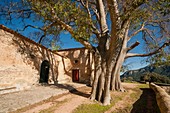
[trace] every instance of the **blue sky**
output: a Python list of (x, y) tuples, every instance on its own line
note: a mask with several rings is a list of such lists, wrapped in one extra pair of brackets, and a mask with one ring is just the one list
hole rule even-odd
[[(63, 33), (60, 35), (62, 43), (61, 45), (62, 49), (75, 48), (83, 47), (83, 45), (78, 42), (76, 42), (73, 38), (72, 39), (70, 34), (66, 32), (67, 33)], [(125, 62), (126, 65), (127, 63), (130, 67), (130, 69), (139, 69), (139, 68), (147, 66), (147, 65), (144, 61), (145, 58), (140, 57), (137, 57), (133, 58), (128, 58)], [(22, 27), (22, 25), (16, 26), (18, 25), (13, 24), (15, 25), (5, 24), (3, 20), (0, 20), (0, 24), (2, 24), (10, 28), (11, 29), (15, 30), (17, 28)], [(137, 47), (133, 50), (131, 51), (134, 52), (143, 53), (143, 46), (142, 44), (138, 47)], [(22, 34), (27, 37), (29, 37), (29, 33), (27, 32), (29, 32), (33, 29), (29, 29), (23, 32), (19, 32)], [(131, 42), (135, 42), (137, 39), (137, 38), (135, 38), (131, 40), (133, 41)], [(139, 36), (141, 35), (137, 35), (137, 37)]]
[[(62, 49), (75, 48), (83, 47), (83, 45), (82, 45), (78, 42), (76, 42), (73, 38), (72, 39), (70, 34), (66, 32), (67, 33), (63, 33), (59, 36), (62, 38), (60, 38), (62, 43), (61, 46)], [(136, 57), (134, 58), (130, 58), (126, 60), (125, 64), (130, 64), (130, 69), (137, 69), (143, 67), (147, 65), (146, 63), (141, 63), (145, 58), (140, 57)], [(19, 29), (23, 28), (24, 25), (20, 22), (22, 20), (14, 19), (13, 22), (12, 26), (11, 24), (9, 24), (5, 23), (5, 19), (0, 17), (0, 24), (2, 24), (6, 26), (11, 29), (15, 30), (19, 28)], [(142, 42), (138, 47), (132, 50), (132, 52), (139, 53), (143, 53), (143, 51), (144, 53), (143, 48), (144, 50)], [(17, 31), (28, 38), (30, 36), (29, 32), (30, 32), (34, 29), (30, 29), (30, 28), (22, 32)], [(131, 40), (130, 44), (131, 44), (138, 40), (141, 41), (138, 37), (141, 37), (141, 34), (138, 35)], [(41, 22), (32, 22), (29, 20), (25, 20), (30, 24), (32, 24), (38, 26), (40, 25), (41, 27)]]
[(59, 36), (63, 38), (61, 38), (62, 44), (62, 49), (75, 48), (79, 48), (84, 46), (81, 44), (82, 43), (76, 42), (72, 37), (71, 39), (71, 35), (68, 33), (64, 33)]

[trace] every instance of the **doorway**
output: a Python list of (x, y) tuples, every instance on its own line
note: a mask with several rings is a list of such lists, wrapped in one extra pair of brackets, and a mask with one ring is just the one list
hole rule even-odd
[(72, 70), (72, 81), (75, 82), (79, 82), (79, 69), (76, 69)]
[(49, 70), (50, 66), (49, 61), (45, 60), (44, 60), (41, 65), (40, 74), (40, 78), (39, 83), (48, 83), (49, 75)]

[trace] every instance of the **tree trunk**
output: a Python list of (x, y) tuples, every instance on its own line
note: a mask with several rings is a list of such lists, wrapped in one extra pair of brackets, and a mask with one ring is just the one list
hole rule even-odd
[(103, 105), (109, 105), (110, 103), (110, 87), (111, 75), (113, 64), (112, 66), (110, 62), (109, 64), (103, 59), (106, 59), (102, 57), (101, 58), (99, 54), (96, 54), (95, 63), (95, 74), (94, 81), (92, 87), (91, 100), (95, 100), (99, 101), (103, 103)]
[(110, 105), (110, 99), (111, 101), (110, 92), (110, 87), (111, 77), (112, 69), (114, 65), (114, 63), (113, 65), (110, 61), (108, 65), (107, 63), (106, 72), (105, 79), (105, 83), (104, 90), (105, 88), (104, 93), (104, 98), (103, 105)]
[[(95, 99), (103, 103), (103, 105), (108, 105), (110, 104), (110, 86), (112, 86), (111, 88), (114, 89), (119, 89), (123, 91), (123, 87), (121, 86), (120, 75), (120, 70), (124, 60), (127, 50), (127, 39), (128, 33), (129, 23), (128, 21), (123, 25), (123, 29), (117, 34), (116, 35), (114, 34), (116, 29), (114, 29), (111, 31), (112, 37), (109, 36), (107, 32), (102, 33), (101, 37), (99, 37), (99, 45), (96, 49), (95, 54), (95, 76), (93, 84), (92, 89), (91, 99), (93, 100)], [(113, 84), (111, 85), (111, 76), (112, 78), (112, 82)], [(114, 74), (112, 74), (113, 69), (114, 67)], [(99, 3), (102, 1), (100, 0), (98, 1), (100, 1)]]
[(116, 63), (113, 68), (112, 71), (111, 80), (110, 89), (113, 90), (125, 91), (121, 83), (120, 76), (120, 71), (126, 55), (128, 50), (127, 47), (128, 37), (128, 33), (129, 29), (130, 21), (126, 21), (122, 27), (122, 30), (118, 33), (120, 33), (118, 36), (120, 40), (119, 45), (120, 43), (120, 46), (116, 48), (119, 50), (119, 53), (117, 57), (115, 58), (117, 58)]
[(99, 90), (98, 89), (98, 83), (99, 85), (98, 81), (99, 83), (99, 78), (102, 72), (101, 65), (100, 66), (101, 62), (101, 57), (98, 51), (95, 51), (95, 66), (94, 79), (92, 86), (92, 90), (91, 97), (90, 96), (91, 100), (93, 100), (97, 99), (96, 96), (98, 94)]
[(110, 89), (114, 91), (115, 90), (124, 92), (125, 91), (123, 87), (122, 86), (120, 78), (120, 71), (125, 58), (126, 53), (124, 52), (120, 53), (120, 54), (114, 68), (113, 67), (112, 73), (111, 88)]
[(111, 79), (112, 77), (111, 81), (111, 84), (110, 89), (114, 91), (115, 90), (116, 90), (124, 92), (125, 91), (121, 83), (120, 76), (120, 71), (124, 61), (125, 57), (127, 53), (127, 48), (128, 36), (127, 38), (128, 30), (128, 22), (127, 25), (127, 29), (123, 29), (126, 31), (122, 33), (126, 33), (123, 35), (124, 37), (122, 41), (122, 45), (120, 47), (120, 51), (116, 61), (116, 63), (113, 69), (112, 68), (112, 72)]
[[(114, 53), (110, 51), (107, 49), (108, 47), (106, 42), (108, 42), (107, 38), (108, 39), (109, 39), (107, 35), (104, 37), (100, 37), (103, 38), (102, 42), (100, 42), (100, 45), (97, 49), (96, 47), (95, 56), (95, 75), (93, 84), (92, 89), (91, 100), (95, 100), (95, 99), (103, 103), (103, 105), (109, 105), (110, 103), (110, 93), (111, 79), (113, 66), (115, 70), (114, 72), (115, 74), (120, 71), (121, 66), (124, 60), (125, 54), (124, 48), (123, 50), (122, 47), (122, 43), (121, 45), (120, 41), (115, 41), (118, 43), (114, 44), (119, 46), (114, 46)], [(113, 76), (112, 82), (114, 82), (114, 86), (112, 88), (116, 86), (116, 90), (117, 89), (121, 88), (121, 90), (123, 90), (123, 86), (122, 88), (121, 86), (120, 76), (118, 74), (117, 76)], [(122, 55), (123, 55), (123, 57), (119, 57)], [(121, 42), (123, 42), (122, 40)], [(117, 59), (119, 60), (116, 60)]]
[(99, 79), (99, 83), (98, 88), (99, 86), (99, 91), (97, 100), (103, 102), (103, 97), (102, 99), (103, 95), (104, 87), (105, 80), (106, 70), (105, 66), (106, 68), (106, 64), (103, 60), (101, 66), (102, 71), (101, 75)]
[(112, 68), (114, 63), (111, 63), (112, 55), (110, 55), (108, 50), (107, 49), (107, 44), (109, 37), (107, 34), (102, 37), (99, 37), (103, 39), (102, 40), (99, 45), (101, 45), (97, 47), (95, 51), (95, 74), (94, 81), (92, 87), (91, 100), (95, 100), (95, 99), (103, 103), (103, 105), (109, 105), (110, 103), (110, 84)]

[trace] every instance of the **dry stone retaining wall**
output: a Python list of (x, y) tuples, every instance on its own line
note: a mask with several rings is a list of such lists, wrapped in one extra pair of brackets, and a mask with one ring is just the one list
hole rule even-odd
[(170, 95), (170, 86), (161, 86), (166, 92)]
[(170, 95), (168, 95), (166, 91), (162, 88), (160, 86), (153, 84), (155, 83), (150, 83), (150, 88), (153, 89), (156, 95), (156, 97), (157, 103), (160, 109), (161, 113), (170, 113)]

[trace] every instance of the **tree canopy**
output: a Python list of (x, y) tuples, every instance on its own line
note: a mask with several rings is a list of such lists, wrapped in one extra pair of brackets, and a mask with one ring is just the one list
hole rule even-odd
[[(11, 22), (15, 18), (21, 19), (24, 24), (23, 30), (30, 27), (40, 30), (41, 34), (39, 32), (39, 41), (40, 43), (45, 36), (53, 35), (55, 37), (59, 35), (62, 31), (68, 31), (72, 36), (75, 40), (81, 42), (85, 46), (89, 48), (92, 42), (99, 43), (98, 37), (101, 35), (101, 22), (103, 22), (101, 12), (99, 12), (100, 4), (95, 0), (87, 1), (89, 0), (49, 0), (45, 1), (37, 0), (4, 0), (4, 3), (1, 4), (0, 14), (2, 18), (4, 17)], [(129, 40), (133, 38), (136, 34), (142, 33), (141, 37), (136, 37), (139, 39), (128, 49), (132, 49), (135, 45), (136, 46), (141, 42), (140, 38), (145, 42), (147, 50), (147, 54), (159, 47), (165, 42), (169, 39), (169, 29), (168, 25), (169, 21), (169, 9), (170, 5), (169, 0), (153, 0), (149, 1), (145, 0), (137, 0), (133, 1), (127, 0), (116, 0), (118, 1), (110, 0), (107, 1), (103, 1), (104, 9), (105, 13), (106, 23), (109, 28), (103, 29), (110, 33), (111, 33), (111, 27), (115, 27), (118, 32), (123, 26), (126, 20), (130, 20), (130, 27), (128, 34)], [(41, 21), (41, 25), (36, 25), (23, 19), (30, 19), (35, 22)], [(128, 54), (127, 57), (140, 56), (136, 54)], [(114, 24), (114, 17), (117, 21), (118, 26)], [(115, 10), (117, 14), (112, 14)], [(117, 9), (114, 9), (114, 4)]]
[[(24, 30), (30, 27), (36, 29), (40, 32), (39, 41), (41, 44), (41, 40), (50, 36), (56, 37), (57, 36), (64, 31), (69, 32), (74, 39), (79, 42), (83, 45), (90, 50), (95, 53), (96, 60), (95, 65), (95, 74), (92, 91), (91, 100), (96, 99), (102, 102), (106, 105), (110, 103), (110, 98), (109, 93), (110, 89), (113, 90), (123, 90), (121, 85), (120, 78), (120, 70), (125, 59), (132, 57), (144, 57), (154, 55), (158, 53), (169, 54), (169, 48), (167, 47), (170, 43), (170, 28), (169, 24), (170, 18), (170, 1), (168, 0), (101, 0), (11, 0), (11, 2), (5, 2), (1, 4), (0, 15), (11, 21), (14, 18), (22, 19), (21, 20), (24, 24), (23, 30)], [(141, 53), (134, 53), (133, 50), (135, 48), (140, 44), (144, 46), (145, 52)], [(37, 22), (41, 22), (41, 24), (33, 25), (28, 19)], [(95, 42), (97, 46), (93, 46)], [(159, 58), (155, 56), (151, 58)], [(5, 5), (3, 4), (8, 3)]]

